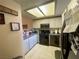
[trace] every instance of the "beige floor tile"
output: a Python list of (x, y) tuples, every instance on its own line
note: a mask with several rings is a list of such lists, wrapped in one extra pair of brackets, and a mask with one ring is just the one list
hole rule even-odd
[(55, 59), (55, 52), (56, 50), (60, 50), (60, 48), (51, 46), (46, 46), (38, 44), (30, 51), (30, 52), (25, 55), (25, 59)]

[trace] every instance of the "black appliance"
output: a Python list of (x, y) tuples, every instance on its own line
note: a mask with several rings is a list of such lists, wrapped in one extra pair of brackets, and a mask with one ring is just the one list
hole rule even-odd
[(61, 32), (61, 37), (60, 35), (61, 43), (61, 59), (68, 59), (69, 53), (69, 51), (71, 50), (70, 46), (71, 48), (71, 43), (69, 41), (69, 33), (63, 33), (64, 30), (66, 26), (66, 22), (64, 21)]
[(40, 27), (42, 29), (49, 29), (50, 25), (49, 27), (49, 24), (41, 24)]
[(62, 54), (62, 58), (60, 59), (68, 59), (69, 53), (71, 49), (71, 44), (69, 40), (69, 33), (63, 33), (61, 41), (62, 42), (61, 45)]
[(41, 24), (40, 27), (39, 33), (40, 31), (39, 36), (39, 43), (43, 45), (49, 45), (49, 35), (50, 31), (49, 28), (49, 24)]
[(51, 35), (50, 36), (50, 43), (49, 41), (50, 46), (60, 47), (59, 46), (59, 42), (60, 34), (53, 34)]

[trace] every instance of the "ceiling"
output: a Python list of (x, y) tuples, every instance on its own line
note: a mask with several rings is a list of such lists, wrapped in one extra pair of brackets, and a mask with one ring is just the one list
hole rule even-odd
[(58, 15), (62, 14), (64, 10), (70, 2), (72, 0), (56, 0), (56, 9), (55, 14)]
[(36, 17), (27, 12), (26, 11), (35, 7), (37, 7), (45, 4), (50, 2), (55, 1), (55, 15), (58, 16), (56, 15), (61, 15), (64, 10), (64, 9), (68, 4), (71, 0), (14, 0), (22, 6), (22, 11), (23, 15), (25, 15), (32, 18), (32, 19), (36, 19)]

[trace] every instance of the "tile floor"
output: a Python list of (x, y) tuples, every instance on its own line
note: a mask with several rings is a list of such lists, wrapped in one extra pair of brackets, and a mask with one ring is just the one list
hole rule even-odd
[(55, 59), (55, 52), (56, 50), (60, 50), (60, 48), (51, 46), (46, 46), (38, 44), (30, 51), (30, 52), (25, 55), (25, 59)]

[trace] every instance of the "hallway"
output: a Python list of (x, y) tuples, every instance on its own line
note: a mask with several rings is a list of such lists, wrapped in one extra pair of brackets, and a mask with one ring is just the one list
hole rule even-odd
[[(60, 51), (60, 48), (49, 46), (45, 46), (37, 44), (30, 52), (25, 55), (25, 59), (56, 59), (55, 56), (55, 51), (58, 50)], [(57, 56), (57, 55), (56, 54), (56, 56)]]

